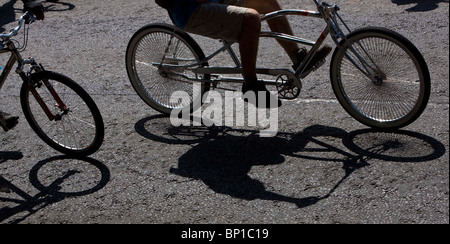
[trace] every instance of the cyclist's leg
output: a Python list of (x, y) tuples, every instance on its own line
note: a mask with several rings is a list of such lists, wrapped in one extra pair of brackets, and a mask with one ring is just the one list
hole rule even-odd
[[(258, 91), (262, 91), (267, 105), (270, 101), (276, 99), (276, 95), (272, 100), (271, 94), (267, 90), (264, 85), (257, 82), (256, 67), (257, 56), (259, 45), (258, 46), (261, 27), (260, 13), (253, 9), (237, 6), (233, 6), (225, 4), (205, 3), (196, 8), (184, 29), (186, 31), (217, 39), (224, 39), (229, 41), (238, 42), (240, 51), (243, 71), (242, 73), (245, 83), (242, 89), (244, 93), (247, 91), (253, 91), (257, 93), (257, 105), (259, 100)], [(280, 101), (276, 106), (280, 106)]]
[(250, 85), (257, 81), (256, 71), (256, 67), (257, 57), (259, 45), (259, 38), (261, 26), (261, 22), (259, 14), (256, 10), (248, 9), (245, 14), (245, 15), (242, 27), (242, 33), (239, 40), (239, 48), (240, 52), (243, 71), (243, 76), (246, 84)]
[[(239, 46), (243, 72), (242, 74), (245, 81), (242, 91), (244, 94), (249, 91), (254, 92), (256, 101), (254, 101), (256, 106), (262, 106), (265, 108), (273, 108), (281, 106), (281, 101), (277, 100), (277, 96), (273, 95), (268, 91), (263, 83), (258, 81), (256, 73), (256, 64), (259, 45), (259, 41), (261, 25), (260, 13), (254, 9), (248, 8), (245, 13), (245, 18), (244, 16), (242, 31), (239, 41)], [(275, 103), (271, 103), (272, 99)]]
[[(246, 7), (256, 9), (260, 14), (265, 14), (276, 11), (283, 10), (278, 0), (224, 0), (232, 2), (232, 1), (239, 2), (241, 5), (244, 1)], [(307, 52), (305, 48), (300, 49), (297, 43), (279, 40), (277, 40), (286, 52), (290, 58), (293, 63), (293, 68), (295, 71), (306, 56)], [(269, 28), (274, 32), (282, 33), (290, 35), (293, 35), (293, 31), (287, 18), (285, 17), (273, 18), (275, 19), (268, 20)], [(332, 48), (329, 46), (325, 45), (317, 52), (310, 63), (306, 69), (309, 70), (315, 65), (320, 62), (331, 52)]]
[[(276, 11), (282, 10), (280, 3), (276, 0), (246, 0), (246, 7), (254, 9), (261, 14), (265, 14)], [(282, 33), (290, 35), (293, 35), (293, 31), (287, 18), (285, 17), (281, 17), (277, 18), (271, 19), (267, 21), (269, 26), (271, 30), (275, 32)], [(279, 40), (277, 40), (289, 56), (294, 63), (297, 62), (297, 54), (299, 50), (298, 44), (294, 42), (290, 42)]]
[(258, 50), (259, 37), (261, 26), (261, 22), (259, 14), (256, 10), (238, 6), (229, 6), (225, 0), (225, 4), (207, 3), (200, 5), (193, 13), (190, 19), (184, 28), (186, 31), (197, 34), (217, 39), (223, 39), (239, 43), (244, 78), (247, 83), (252, 83), (256, 81), (256, 62)]

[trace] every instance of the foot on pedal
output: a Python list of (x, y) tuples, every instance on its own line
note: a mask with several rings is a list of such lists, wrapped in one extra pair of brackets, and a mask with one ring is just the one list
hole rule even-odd
[[(307, 66), (304, 73), (310, 74), (309, 73), (316, 70), (325, 63), (325, 59), (329, 54), (332, 50), (332, 47), (325, 45), (325, 46), (319, 49), (312, 58), (312, 59)], [(303, 60), (307, 55), (307, 51), (305, 48), (301, 48), (298, 53), (297, 57), (298, 62), (291, 67), (296, 71)]]

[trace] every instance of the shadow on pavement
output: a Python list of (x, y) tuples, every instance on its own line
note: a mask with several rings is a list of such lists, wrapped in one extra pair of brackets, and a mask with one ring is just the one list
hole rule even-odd
[[(369, 165), (371, 159), (380, 159), (385, 161), (406, 162), (424, 162), (436, 159), (445, 154), (445, 146), (436, 140), (423, 134), (402, 130), (392, 133), (385, 133), (374, 131), (370, 129), (347, 132), (340, 128), (317, 125), (311, 126), (298, 133), (279, 133), (276, 137), (268, 138), (262, 138), (257, 135), (257, 131), (224, 127), (175, 127), (171, 125), (168, 117), (158, 115), (142, 119), (136, 123), (135, 130), (142, 136), (151, 140), (168, 144), (170, 149), (170, 145), (184, 144), (193, 146), (178, 159), (178, 167), (171, 168), (170, 172), (183, 177), (200, 180), (215, 192), (246, 200), (260, 199), (293, 203), (300, 208), (309, 206), (329, 197), (351, 174), (359, 169)], [(295, 198), (270, 191), (265, 188), (264, 183), (249, 176), (250, 169), (254, 166), (278, 165), (285, 162), (286, 156), (313, 161), (341, 163), (345, 174), (323, 195)], [(425, 144), (427, 149), (417, 152), (417, 143)], [(336, 138), (339, 143), (329, 143), (328, 138)]]
[[(7, 31), (4, 26), (15, 21), (16, 21), (16, 13), (22, 13), (23, 11), (22, 6), (23, 8), (22, 2), (17, 0), (10, 0), (0, 7), (0, 33)], [(50, 2), (42, 1), (44, 6), (44, 11), (47, 12), (58, 11), (56, 12), (65, 11), (69, 11), (74, 9), (76, 7), (73, 4), (61, 1), (59, 2)], [(17, 2), (21, 8), (16, 8), (14, 7)]]
[(416, 5), (410, 8), (406, 9), (406, 11), (411, 12), (420, 12), (431, 11), (436, 9), (439, 7), (439, 3), (449, 3), (449, 0), (391, 0), (392, 2), (398, 5), (405, 5), (416, 4)]
[[(110, 181), (110, 173), (108, 168), (101, 162), (92, 158), (72, 158), (65, 156), (57, 156), (39, 162), (30, 170), (29, 177), (30, 182), (39, 192), (35, 195), (31, 195), (9, 181), (0, 175), (0, 206), (0, 223), (19, 223), (40, 210), (48, 206), (69, 198), (83, 196), (91, 194), (103, 188)], [(21, 158), (17, 152), (0, 152), (0, 163), (9, 160), (17, 160)]]

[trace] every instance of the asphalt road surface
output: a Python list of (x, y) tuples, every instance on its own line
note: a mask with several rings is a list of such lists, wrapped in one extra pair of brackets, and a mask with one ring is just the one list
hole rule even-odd
[[(0, 223), (159, 223), (246, 224), (273, 223), (277, 224), (328, 223), (449, 223), (449, 1), (381, 0), (362, 1), (354, 0), (336, 0), (344, 18), (353, 29), (370, 25), (390, 28), (399, 32), (411, 40), (423, 54), (431, 71), (432, 91), (429, 105), (422, 116), (410, 126), (393, 133), (375, 132), (351, 118), (340, 106), (333, 94), (329, 79), (329, 61), (320, 69), (303, 80), (303, 91), (297, 100), (285, 102), (279, 111), (279, 133), (273, 138), (260, 138), (258, 127), (199, 127), (179, 128), (171, 126), (169, 120), (147, 106), (136, 94), (130, 84), (125, 69), (125, 49), (132, 34), (144, 25), (155, 22), (169, 23), (168, 17), (151, 0), (94, 0), (64, 0), (60, 3), (44, 3), (47, 11), (45, 21), (34, 23), (29, 30), (28, 46), (23, 56), (32, 56), (48, 69), (67, 75), (83, 86), (92, 96), (101, 110), (106, 129), (105, 141), (100, 150), (89, 158), (79, 159), (68, 158), (50, 148), (36, 136), (22, 115), (19, 100), (20, 79), (12, 73), (0, 93), (0, 109), (21, 116), (19, 125), (10, 132), (0, 132)], [(288, 65), (287, 58), (273, 39), (261, 39), (258, 66)], [(0, 0), (0, 33), (13, 27), (21, 13), (22, 2), (13, 0)], [(308, 38), (315, 38), (324, 24), (320, 20), (291, 18), (296, 33)], [(311, 0), (280, 0), (285, 8), (315, 9)], [(207, 53), (219, 45), (218, 41), (194, 36)], [(0, 56), (0, 66), (5, 66), (6, 56)], [(221, 58), (217, 62), (229, 62)], [(16, 39), (23, 42), (20, 34)]]

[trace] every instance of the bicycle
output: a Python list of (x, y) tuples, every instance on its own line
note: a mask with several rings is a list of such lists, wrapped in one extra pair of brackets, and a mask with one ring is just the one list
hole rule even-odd
[[(28, 29), (24, 31), (24, 45), (18, 48), (15, 43), (16, 41), (10, 38), (16, 36), (25, 23), (29, 27), (36, 20), (35, 17), (27, 12), (18, 21), (18, 25), (7, 34), (0, 34), (0, 54), (6, 53), (10, 53), (11, 55), (3, 71), (0, 76), (0, 91), (16, 62), (18, 64), (16, 72), (20, 77), (23, 82), (20, 92), (20, 100), (23, 113), (27, 121), (36, 134), (47, 144), (51, 147), (60, 152), (70, 156), (87, 156), (94, 153), (101, 147), (104, 137), (104, 123), (100, 112), (95, 102), (85, 90), (73, 80), (61, 74), (46, 70), (31, 57), (27, 59), (23, 59), (20, 53), (26, 48), (28, 37)], [(25, 70), (26, 65), (29, 69)]]
[[(282, 10), (262, 15), (262, 21), (289, 15), (294, 16), (319, 18), (325, 20), (326, 26), (315, 42), (301, 37), (266, 31), (262, 31), (260, 37), (273, 38), (311, 46), (308, 54), (296, 70), (280, 69), (258, 68), (256, 73), (277, 78), (273, 80), (259, 80), (265, 84), (276, 86), (280, 99), (294, 99), (298, 97), (302, 88), (302, 80), (313, 71), (317, 70), (324, 62), (319, 63), (307, 71), (306, 67), (325, 40), (330, 35), (336, 47), (331, 59), (330, 75), (333, 91), (341, 105), (354, 119), (372, 128), (387, 130), (397, 129), (409, 125), (421, 116), (427, 105), (430, 95), (430, 74), (426, 63), (421, 53), (407, 38), (392, 30), (380, 27), (367, 27), (352, 31), (339, 14), (340, 8), (334, 4), (313, 0), (317, 7), (316, 11), (296, 9)], [(187, 33), (172, 25), (161, 23), (156, 23), (142, 27), (132, 37), (126, 50), (126, 67), (130, 82), (141, 99), (154, 109), (164, 114), (169, 114), (175, 109), (189, 108), (194, 110), (201, 106), (203, 94), (221, 82), (243, 82), (243, 78), (225, 77), (221, 75), (238, 74), (242, 73), (242, 66), (232, 47), (233, 43), (221, 40), (224, 45), (207, 57), (196, 41)], [(233, 67), (210, 67), (207, 62), (223, 51), (227, 51), (236, 65)], [(190, 98), (170, 99), (172, 92), (177, 90), (184, 91)], [(192, 87), (193, 82), (202, 84)]]

